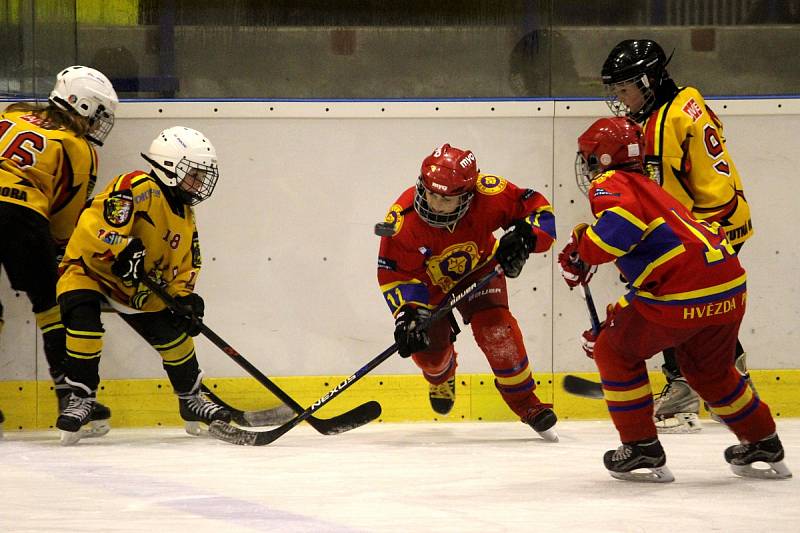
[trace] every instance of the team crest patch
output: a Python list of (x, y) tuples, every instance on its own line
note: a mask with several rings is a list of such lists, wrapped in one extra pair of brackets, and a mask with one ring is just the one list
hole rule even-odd
[(403, 224), (404, 215), (402, 214), (403, 210), (402, 206), (398, 204), (394, 204), (386, 215), (384, 221), (394, 226), (394, 234), (396, 235), (400, 230)]
[(129, 190), (112, 192), (108, 198), (104, 202), (104, 218), (109, 224), (115, 227), (119, 227), (123, 226), (129, 222), (133, 211), (133, 197)]
[(441, 288), (444, 292), (448, 292), (457, 282), (472, 271), (479, 259), (479, 251), (476, 242), (469, 242), (455, 244), (445, 249), (441, 254), (429, 257), (427, 271), (432, 282)]
[(477, 190), (485, 195), (495, 195), (504, 191), (507, 185), (507, 180), (501, 177), (492, 175), (480, 175), (476, 185)]

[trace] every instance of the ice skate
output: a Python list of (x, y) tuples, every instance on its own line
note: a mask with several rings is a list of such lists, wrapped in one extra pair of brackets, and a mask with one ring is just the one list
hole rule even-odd
[[(641, 482), (664, 483), (674, 481), (674, 476), (666, 465), (666, 456), (659, 441), (656, 439), (648, 442), (639, 442), (627, 444), (623, 444), (615, 450), (609, 450), (604, 455), (604, 465), (612, 477), (622, 480)], [(638, 470), (647, 470), (647, 472), (635, 472)]]
[(72, 393), (69, 397), (69, 403), (59, 416), (56, 422), (56, 427), (60, 430), (61, 436), (61, 444), (67, 446), (75, 444), (82, 438), (88, 435), (84, 432), (83, 427), (91, 423), (91, 417), (95, 402), (95, 398), (91, 397), (84, 398)]
[(211, 401), (198, 391), (196, 392), (183, 395), (179, 395), (179, 410), (181, 418), (185, 421), (185, 429), (187, 433), (194, 436), (204, 435), (205, 431), (200, 425), (201, 423), (206, 426), (210, 425), (213, 421), (220, 420), (226, 422), (231, 422), (231, 413), (223, 407)]
[(702, 425), (698, 416), (700, 403), (700, 399), (696, 392), (691, 388), (683, 377), (677, 377), (667, 383), (662, 391), (656, 398), (654, 408), (654, 420), (658, 433), (692, 433), (702, 430)]
[(1, 410), (0, 412), (0, 439), (4, 438), (3, 437), (3, 430), (4, 416)]
[[(784, 449), (776, 433), (756, 443), (744, 443), (732, 446), (726, 449), (724, 455), (734, 474), (743, 477), (766, 479), (786, 479), (792, 477), (792, 473), (784, 462)], [(769, 468), (755, 468), (755, 463), (765, 463)]]
[(529, 425), (545, 440), (551, 442), (556, 442), (560, 439), (554, 427), (557, 421), (557, 417), (552, 408), (552, 404), (541, 404), (530, 409), (526, 415), (522, 417), (522, 421)]
[(437, 385), (433, 384), (429, 384), (429, 398), (432, 409), (439, 414), (446, 415), (452, 410), (455, 400), (455, 377), (452, 377), (443, 383)]
[[(80, 430), (81, 436), (78, 438), (92, 438), (101, 437), (107, 434), (110, 430), (110, 422), (111, 412), (109, 408), (100, 402), (95, 401), (93, 407), (88, 424), (84, 425)], [(71, 391), (70, 386), (66, 383), (64, 374), (54, 379), (54, 390), (57, 398), (58, 406), (58, 413), (61, 414), (68, 406), (70, 402)]]

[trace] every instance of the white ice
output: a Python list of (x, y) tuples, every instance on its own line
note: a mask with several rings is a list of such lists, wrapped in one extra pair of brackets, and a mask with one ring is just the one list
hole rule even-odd
[(323, 436), (303, 424), (266, 447), (240, 447), (207, 438), (190, 437), (177, 428), (114, 429), (104, 438), (83, 440), (74, 447), (60, 447), (56, 431), (7, 433), (0, 443), (0, 531), (246, 532), (646, 532), (743, 531), (800, 532), (800, 418), (777, 421), (789, 465), (798, 477), (779, 482), (734, 477), (721, 454), (735, 439), (723, 426), (707, 421), (701, 433), (661, 436), (676, 482), (669, 484), (642, 484), (613, 480), (602, 467), (602, 452), (619, 444), (610, 421), (568, 421), (559, 423), (560, 443), (546, 443), (522, 423), (458, 423), (372, 424), (338, 436)]

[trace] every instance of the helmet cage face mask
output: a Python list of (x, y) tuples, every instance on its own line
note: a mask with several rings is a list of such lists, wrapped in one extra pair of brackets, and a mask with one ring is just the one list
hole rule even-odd
[[(457, 207), (451, 213), (441, 213), (433, 211), (429, 205), (426, 196), (428, 190), (421, 175), (417, 182), (414, 200), (414, 208), (418, 215), (427, 223), (431, 226), (437, 228), (445, 228), (454, 224), (466, 214), (469, 208), (474, 195), (474, 191), (469, 191), (456, 195), (458, 199)], [(436, 191), (430, 191), (432, 193)]]
[(580, 150), (576, 155), (575, 168), (576, 183), (579, 189), (584, 195), (588, 197), (588, 193), (592, 180), (601, 172), (600, 164), (597, 158), (594, 154), (589, 154), (587, 158)]
[[(643, 121), (649, 115), (653, 108), (655, 103), (655, 93), (651, 86), (647, 74), (639, 74), (622, 81), (605, 84), (606, 94), (606, 103), (613, 115), (620, 117), (627, 116), (637, 121)], [(619, 98), (620, 91), (630, 91), (635, 88), (638, 91), (641, 99), (641, 105), (635, 112)]]
[(179, 181), (177, 186), (179, 193), (186, 204), (191, 205), (195, 205), (211, 196), (216, 185), (219, 175), (217, 164), (213, 162), (209, 164), (190, 160), (185, 157), (176, 165), (175, 173)]
[(99, 146), (103, 145), (106, 139), (113, 128), (114, 124), (114, 117), (113, 112), (109, 113), (101, 103), (98, 107), (93, 117), (89, 119), (90, 128), (86, 136), (88, 140)]

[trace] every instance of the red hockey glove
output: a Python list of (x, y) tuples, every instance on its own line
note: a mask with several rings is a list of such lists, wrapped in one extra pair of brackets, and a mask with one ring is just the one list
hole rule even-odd
[(613, 318), (616, 310), (616, 306), (612, 304), (608, 304), (606, 308), (606, 319), (600, 323), (598, 331), (595, 333), (592, 328), (583, 332), (581, 338), (581, 346), (587, 357), (594, 359), (594, 351), (595, 343), (601, 331), (605, 328), (606, 324), (613, 324)]
[[(595, 343), (599, 334), (595, 334), (592, 329), (588, 329), (582, 333), (581, 342), (581, 346), (585, 353), (590, 359), (594, 359), (594, 349)], [(604, 324), (606, 323), (601, 323), (601, 331)]]
[(597, 269), (597, 265), (588, 265), (581, 260), (578, 251), (578, 245), (588, 226), (587, 224), (579, 224), (573, 230), (570, 239), (558, 256), (559, 268), (562, 276), (569, 287), (573, 288), (579, 285), (583, 285), (588, 284)]

